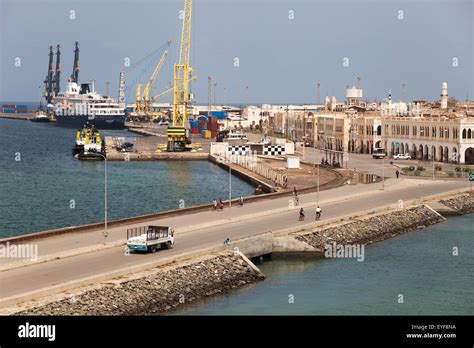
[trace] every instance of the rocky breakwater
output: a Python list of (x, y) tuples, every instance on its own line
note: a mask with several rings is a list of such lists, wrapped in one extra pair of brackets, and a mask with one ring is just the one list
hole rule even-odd
[(314, 232), (297, 236), (296, 239), (306, 243), (322, 252), (326, 245), (331, 243), (344, 244), (368, 244), (387, 239), (415, 229), (423, 228), (429, 225), (438, 223), (446, 219), (425, 205), (411, 208), (393, 211), (388, 213), (384, 213), (357, 219), (357, 220), (329, 227), (323, 228)]
[(159, 314), (193, 302), (201, 298), (213, 296), (264, 278), (263, 274), (245, 257), (230, 252), (226, 252), (213, 257), (189, 264), (165, 270), (155, 270), (143, 277), (112, 284), (108, 283), (101, 287), (78, 294), (37, 307), (24, 310), (15, 315), (148, 315)]
[(474, 213), (474, 194), (470, 194), (468, 193), (466, 194), (461, 194), (458, 196), (447, 199), (442, 200), (439, 202), (450, 208), (461, 214), (465, 214)]

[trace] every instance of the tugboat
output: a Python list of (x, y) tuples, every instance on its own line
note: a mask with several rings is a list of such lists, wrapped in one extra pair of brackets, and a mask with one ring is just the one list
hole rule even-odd
[(50, 120), (48, 116), (43, 112), (41, 111), (37, 111), (39, 112), (36, 112), (34, 117), (30, 119), (33, 122), (50, 122)]
[(105, 154), (105, 146), (104, 142), (101, 138), (99, 131), (93, 126), (89, 127), (89, 125), (84, 125), (84, 127), (76, 132), (76, 143), (72, 151), (74, 156), (80, 160), (104, 160)]

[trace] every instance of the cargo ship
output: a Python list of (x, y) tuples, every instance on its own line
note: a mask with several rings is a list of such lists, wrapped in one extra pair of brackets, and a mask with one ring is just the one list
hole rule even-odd
[(56, 124), (59, 126), (79, 128), (87, 123), (101, 129), (123, 129), (125, 125), (126, 114), (125, 113), (125, 105), (110, 97), (102, 95), (94, 91), (94, 85), (87, 83), (79, 84), (69, 79), (66, 92), (60, 93), (52, 98), (53, 109), (53, 113), (56, 119)]

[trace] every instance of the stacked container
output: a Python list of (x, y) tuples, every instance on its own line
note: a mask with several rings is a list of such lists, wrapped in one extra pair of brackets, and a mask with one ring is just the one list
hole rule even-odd
[(199, 134), (199, 126), (198, 121), (194, 120), (191, 120), (190, 123), (191, 133), (194, 134)]
[(208, 116), (208, 119), (207, 128), (210, 132), (210, 138), (215, 138), (217, 133), (218, 128), (217, 117), (215, 116)]

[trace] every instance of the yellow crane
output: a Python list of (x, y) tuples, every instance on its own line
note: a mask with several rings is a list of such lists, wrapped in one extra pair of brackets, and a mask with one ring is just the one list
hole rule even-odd
[[(162, 92), (152, 97), (152, 100), (155, 102), (157, 102), (159, 98), (171, 92), (172, 91), (174, 91), (174, 86), (170, 88), (169, 88)], [(197, 80), (198, 77), (197, 76), (193, 76), (187, 81), (189, 82)]]
[(172, 121), (172, 125), (168, 127), (168, 151), (185, 151), (188, 141), (186, 135), (186, 129), (187, 111), (189, 100), (189, 79), (192, 69), (189, 65), (191, 32), (192, 4), (192, 0), (184, 0), (184, 16), (182, 24), (179, 62), (174, 65), (174, 95)]
[[(137, 84), (136, 89), (135, 111), (139, 112), (145, 112), (147, 115), (149, 112), (150, 101), (149, 94), (150, 90), (158, 74), (162, 67), (168, 53), (168, 50), (165, 50), (162, 55), (151, 76), (149, 80), (145, 86), (142, 95), (141, 90), (142, 84)], [(168, 48), (172, 41), (167, 41)]]

